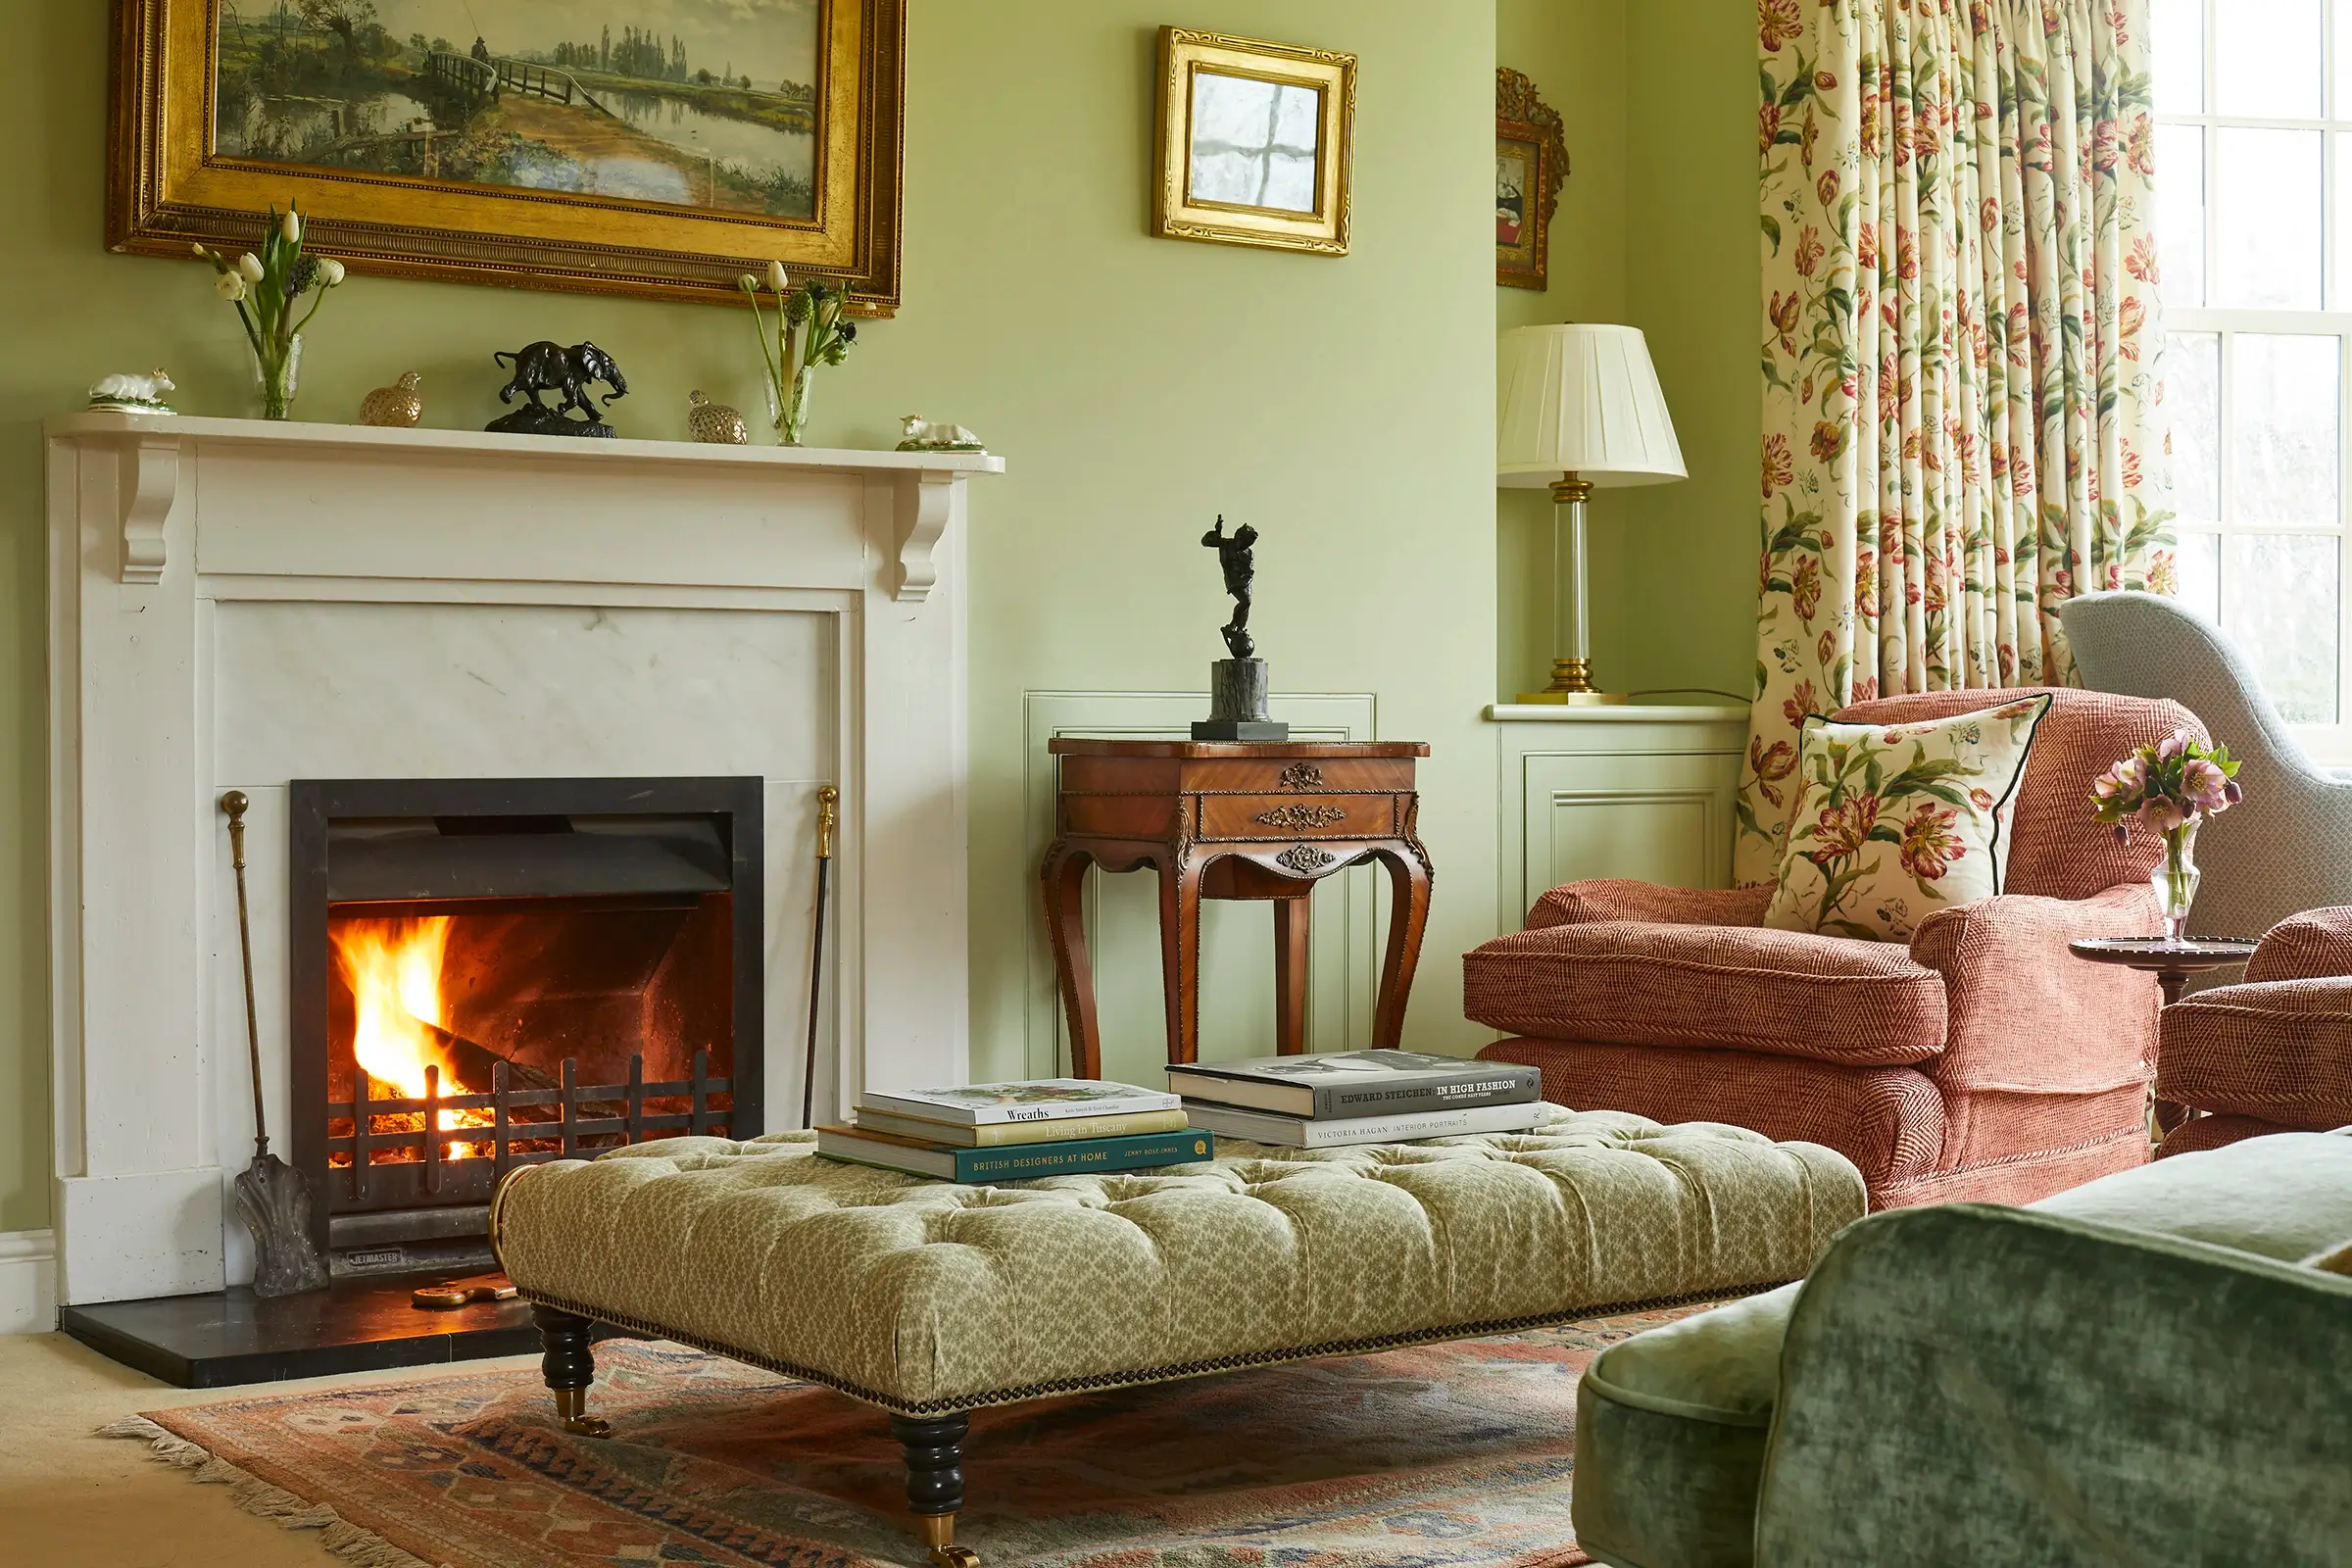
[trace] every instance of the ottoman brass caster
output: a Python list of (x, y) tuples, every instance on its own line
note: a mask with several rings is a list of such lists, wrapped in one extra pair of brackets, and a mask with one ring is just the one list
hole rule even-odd
[(585, 1411), (586, 1389), (560, 1389), (553, 1391), (558, 1414), (564, 1431), (569, 1434), (598, 1439), (610, 1438), (612, 1430), (611, 1424), (605, 1419), (588, 1415)]
[(954, 1544), (952, 1541), (956, 1516), (951, 1514), (917, 1516), (917, 1521), (930, 1562), (937, 1568), (980, 1568), (981, 1560), (978, 1554), (969, 1547)]

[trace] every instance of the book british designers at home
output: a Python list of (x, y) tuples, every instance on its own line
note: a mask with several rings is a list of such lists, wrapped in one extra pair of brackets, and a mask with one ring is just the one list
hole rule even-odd
[(1320, 1120), (1413, 1113), (1533, 1102), (1541, 1098), (1538, 1068), (1393, 1050), (1359, 1052), (1274, 1056), (1202, 1064), (1169, 1065), (1168, 1082), (1194, 1105), (1206, 1102)]
[(1114, 1082), (1062, 1078), (880, 1093), (868, 1091), (860, 1099), (860, 1108), (930, 1121), (957, 1123), (968, 1126), (1100, 1116), (1181, 1109), (1177, 1094)]
[(948, 1148), (846, 1128), (818, 1127), (817, 1152), (821, 1156), (960, 1183), (1014, 1181), (1057, 1175), (1108, 1173), (1203, 1162), (1214, 1156), (1214, 1134), (1195, 1131), (994, 1148)]

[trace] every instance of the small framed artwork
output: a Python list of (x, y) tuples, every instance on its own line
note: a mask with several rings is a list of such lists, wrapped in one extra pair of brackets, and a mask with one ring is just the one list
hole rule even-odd
[(1161, 28), (1159, 56), (1158, 168), (1152, 232), (1167, 237), (1342, 255), (1349, 248), (1349, 187), (1356, 56), (1169, 27)]
[(1530, 78), (1505, 67), (1497, 71), (1495, 238), (1498, 285), (1546, 289), (1549, 229), (1569, 168), (1562, 118), (1543, 102)]
[(113, 250), (188, 258), (194, 241), (239, 251), (255, 243), (265, 208), (299, 204), (317, 246), (364, 271), (739, 304), (735, 278), (769, 262), (848, 283), (862, 310), (887, 314), (899, 298), (904, 0), (116, 0), (107, 242)]

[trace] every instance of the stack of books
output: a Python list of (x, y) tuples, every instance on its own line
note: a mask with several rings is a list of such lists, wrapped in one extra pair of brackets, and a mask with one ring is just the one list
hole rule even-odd
[(1389, 1050), (1277, 1056), (1168, 1067), (1169, 1086), (1178, 1091), (1192, 1126), (1262, 1144), (1317, 1149), (1531, 1129), (1545, 1119), (1538, 1068)]
[(1191, 1128), (1178, 1095), (1119, 1083), (1074, 1079), (1051, 1079), (863, 1095), (853, 1125), (819, 1127), (816, 1152), (825, 1157), (961, 1183), (988, 1183), (1058, 1175), (1113, 1172), (1202, 1162), (1214, 1156), (1214, 1134)]

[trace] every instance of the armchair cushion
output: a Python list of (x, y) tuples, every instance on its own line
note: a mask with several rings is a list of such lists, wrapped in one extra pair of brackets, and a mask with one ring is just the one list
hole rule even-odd
[(2336, 906), (2306, 911), (2279, 922), (2263, 935), (2243, 973), (2248, 983), (2320, 978), (2352, 975), (2352, 907)]
[(1806, 720), (1799, 743), (1796, 795), (1765, 925), (1866, 939), (1906, 940), (1927, 914), (2002, 893), (2008, 809), (2026, 772), (2035, 731), (2053, 702), (2047, 693), (1913, 723), (1837, 723), (1815, 716)]
[(1539, 900), (1526, 921), (1528, 928), (1607, 921), (1642, 921), (1662, 924), (1751, 927), (1759, 924), (1773, 890), (1765, 886), (1724, 889), (1693, 889), (1618, 879), (1579, 881), (1551, 889)]
[(1608, 920), (1534, 929), (1488, 943), (1465, 956), (1464, 1012), (1477, 1023), (1541, 1038), (1626, 1045), (1732, 1048), (1863, 1067), (1922, 1063), (1945, 1049), (1946, 996), (1943, 979), (1894, 945), (1765, 929)]
[(2256, 1117), (2289, 1126), (2320, 1131), (2352, 1122), (2352, 976), (2242, 984), (2204, 991), (2164, 1011), (2157, 1094), (2209, 1112)]

